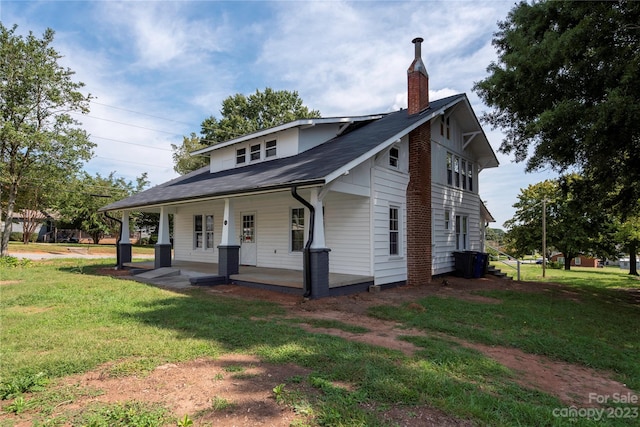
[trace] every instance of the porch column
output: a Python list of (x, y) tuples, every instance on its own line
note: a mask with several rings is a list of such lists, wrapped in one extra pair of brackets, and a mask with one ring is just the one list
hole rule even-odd
[(234, 208), (232, 199), (226, 198), (224, 208), (222, 235), (220, 244), (218, 247), (218, 276), (224, 276), (228, 281), (231, 274), (239, 274), (239, 254), (240, 246), (236, 236), (235, 217)]
[(169, 228), (168, 207), (164, 206), (160, 208), (160, 216), (158, 237), (158, 241), (155, 246), (155, 257), (154, 268), (171, 267), (171, 244), (169, 234)]
[(329, 295), (329, 255), (330, 249), (326, 247), (324, 226), (323, 203), (319, 188), (311, 188), (310, 203), (314, 208), (313, 239), (309, 251), (309, 265), (305, 268), (310, 268), (311, 290), (311, 298), (317, 298)]
[(129, 232), (129, 211), (124, 209), (122, 218), (121, 231), (119, 242), (117, 249), (118, 268), (122, 268), (124, 263), (130, 263), (132, 259), (132, 246), (130, 241)]

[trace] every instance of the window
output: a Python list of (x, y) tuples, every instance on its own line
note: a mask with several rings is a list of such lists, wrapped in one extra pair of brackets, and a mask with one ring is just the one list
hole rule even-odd
[(466, 190), (467, 186), (466, 174), (467, 168), (466, 164), (466, 160), (461, 160), (461, 166), (462, 184), (462, 188)]
[(197, 249), (211, 249), (215, 247), (214, 236), (214, 219), (213, 215), (194, 215), (194, 247)]
[(448, 185), (453, 185), (453, 172), (452, 174), (453, 166), (453, 157), (451, 153), (447, 153), (447, 181)]
[(250, 150), (250, 161), (254, 161), (262, 159), (261, 158), (261, 144), (254, 144), (256, 145), (251, 145)]
[(464, 216), (456, 215), (455, 220), (456, 244), (456, 250), (467, 250), (468, 225), (468, 217)]
[(450, 139), (450, 119), (451, 118), (447, 117), (446, 122), (446, 138), (449, 139)]
[(460, 186), (460, 159), (456, 156), (455, 155), (453, 166), (454, 170), (455, 186), (459, 188)]
[(246, 161), (246, 148), (240, 148), (236, 150), (236, 164), (244, 164)]
[(304, 246), (304, 230), (305, 226), (304, 219), (304, 208), (292, 208), (291, 211), (291, 252), (299, 252), (303, 250)]
[(242, 243), (256, 243), (255, 230), (255, 216), (252, 214), (247, 214), (242, 216)]
[(441, 115), (440, 118), (440, 135), (443, 136), (444, 136), (444, 115)]
[(250, 148), (250, 160), (253, 161), (260, 160), (261, 158), (261, 144), (255, 144), (257, 145), (252, 145)]
[(203, 248), (203, 215), (194, 215), (194, 248)]
[(468, 170), (467, 174), (468, 180), (468, 187), (469, 191), (473, 191), (473, 166), (471, 162), (469, 162), (468, 165)]
[(389, 255), (399, 255), (399, 208), (395, 207), (389, 207)]
[(277, 153), (276, 148), (276, 144), (277, 144), (275, 140), (271, 141), (267, 141), (265, 145), (265, 157), (267, 158), (271, 157), (275, 157)]
[(581, 264), (581, 258), (579, 257), (575, 257), (574, 261), (574, 265), (576, 266), (580, 266)]
[(451, 214), (450, 210), (445, 210), (444, 216), (445, 224), (445, 230), (448, 231), (450, 230), (450, 226)]
[(214, 238), (214, 220), (213, 215), (205, 215), (205, 241), (206, 249), (211, 249), (215, 247)]
[(399, 149), (396, 147), (392, 147), (389, 152), (389, 166), (390, 166), (394, 168), (398, 168), (399, 162)]

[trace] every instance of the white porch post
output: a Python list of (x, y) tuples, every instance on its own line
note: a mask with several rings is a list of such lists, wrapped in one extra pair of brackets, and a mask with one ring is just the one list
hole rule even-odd
[(120, 243), (123, 244), (129, 244), (130, 242), (129, 223), (129, 211), (124, 209), (122, 219), (122, 223), (120, 239)]
[(240, 262), (239, 256), (240, 246), (237, 237), (235, 222), (235, 213), (232, 199), (226, 197), (224, 208), (222, 233), (220, 245), (218, 247), (218, 276), (224, 276), (228, 282), (231, 275), (238, 274)]
[(158, 236), (158, 241), (155, 246), (155, 255), (154, 264), (155, 268), (167, 267), (171, 267), (171, 244), (169, 234), (169, 208), (164, 206), (160, 207), (160, 216)]
[(227, 198), (223, 200), (225, 201), (223, 219), (223, 224), (221, 240), (220, 245), (225, 246), (237, 246), (239, 243), (237, 239), (235, 225), (235, 216), (233, 204), (233, 200)]
[(322, 198), (320, 197), (318, 188), (311, 188), (310, 203), (314, 208), (314, 220), (313, 241), (310, 247), (312, 249), (322, 249), (326, 248), (323, 212), (323, 205)]

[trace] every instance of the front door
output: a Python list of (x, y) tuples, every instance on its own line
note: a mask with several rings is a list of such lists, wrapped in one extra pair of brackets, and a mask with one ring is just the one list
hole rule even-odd
[(242, 234), (240, 237), (241, 242), (240, 257), (240, 264), (244, 265), (255, 266), (257, 265), (257, 253), (255, 213), (250, 213), (246, 214), (242, 213)]

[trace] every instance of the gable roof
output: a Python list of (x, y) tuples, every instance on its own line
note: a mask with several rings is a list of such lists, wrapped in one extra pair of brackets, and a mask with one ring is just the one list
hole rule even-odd
[(368, 123), (361, 122), (354, 130), (348, 131), (322, 144), (296, 155), (211, 173), (209, 166), (200, 169), (101, 208), (100, 211), (135, 209), (238, 194), (268, 191), (299, 186), (324, 184), (330, 182), (367, 159), (389, 147), (400, 138), (455, 104), (467, 99), (463, 93), (431, 102), (430, 107), (417, 114), (409, 115), (406, 110), (371, 117)]

